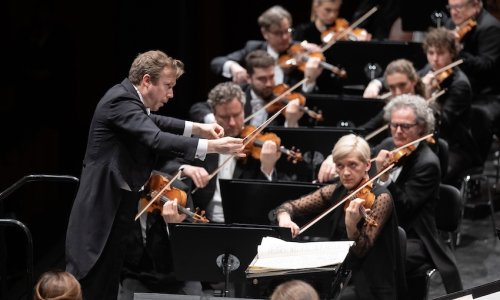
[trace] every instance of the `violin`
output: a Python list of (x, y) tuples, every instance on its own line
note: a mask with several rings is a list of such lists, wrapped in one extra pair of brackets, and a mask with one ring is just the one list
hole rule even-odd
[(391, 151), (391, 155), (389, 159), (388, 164), (394, 164), (399, 163), (402, 158), (404, 157), (408, 157), (416, 148), (415, 144), (412, 144), (407, 146), (395, 149), (396, 150)]
[[(349, 27), (349, 23), (346, 19), (340, 18), (335, 19), (335, 24), (322, 31), (321, 36), (322, 41), (327, 44), (333, 40), (339, 33), (345, 30)], [(341, 38), (341, 40), (356, 41), (366, 41), (370, 40), (370, 36), (368, 32), (364, 29), (360, 28), (355, 28), (351, 30), (351, 31)]]
[(458, 26), (454, 29), (458, 37), (458, 40), (462, 40), (465, 35), (469, 32), (476, 26), (477, 26), (477, 22), (476, 21), (472, 19), (468, 19), (468, 20)]
[[(288, 160), (295, 164), (303, 159), (300, 150), (295, 150), (293, 146), (291, 150), (281, 146), (281, 140), (275, 133), (270, 132), (266, 133), (257, 135), (252, 143), (248, 143), (245, 147), (244, 152), (251, 156), (255, 159), (259, 161), (262, 147), (265, 141), (273, 141), (278, 147), (278, 151), (286, 155)], [(252, 125), (246, 125), (243, 129), (240, 135), (244, 137), (253, 132), (257, 128)]]
[(432, 88), (436, 89), (441, 89), (440, 84), (454, 73), (453, 68), (463, 63), (463, 59), (460, 59), (447, 65), (433, 72), (432, 73), (435, 79), (432, 83)]
[(358, 198), (365, 200), (362, 206), (359, 207), (360, 212), (363, 217), (368, 225), (373, 226), (378, 226), (376, 220), (367, 214), (366, 209), (371, 209), (374, 203), (376, 198), (374, 193), (372, 192), (373, 182), (371, 182), (353, 195), (345, 202), (344, 211), (349, 205), (352, 200)]
[(320, 65), (325, 69), (329, 70), (335, 75), (341, 78), (347, 77), (347, 72), (343, 69), (335, 66), (326, 62), (326, 59), (322, 52), (309, 52), (302, 44), (299, 43), (291, 45), (285, 54), (280, 55), (278, 59), (278, 63), (282, 69), (287, 70), (294, 67), (298, 68), (300, 71), (304, 72), (305, 70), (306, 64), (310, 57), (317, 57), (320, 61)]
[(145, 186), (144, 191), (140, 199), (140, 206), (141, 210), (148, 205), (150, 206), (145, 210), (151, 213), (156, 210), (162, 210), (164, 204), (168, 201), (177, 200), (178, 204), (177, 208), (179, 212), (188, 216), (195, 222), (207, 223), (210, 221), (204, 216), (206, 212), (202, 211), (200, 214), (198, 207), (195, 212), (193, 212), (186, 208), (187, 200), (187, 196), (184, 191), (174, 187), (171, 187), (162, 192), (160, 196), (151, 204), (148, 203), (153, 199), (157, 197), (158, 193), (160, 193), (169, 182), (169, 179), (159, 174), (152, 174)]
[(452, 70), (454, 69), (448, 69), (446, 70), (445, 70), (435, 76), (436, 79), (439, 84), (443, 82), (446, 79), (452, 75), (454, 71)]
[[(314, 111), (305, 106), (306, 100), (303, 94), (297, 93), (289, 93), (283, 98), (269, 106), (265, 109), (269, 113), (275, 113), (286, 105), (293, 100), (299, 100), (299, 110), (306, 113), (312, 118), (319, 122), (324, 120), (322, 114)], [(279, 84), (273, 88), (273, 93), (276, 97), (286, 92), (290, 88), (285, 84)]]

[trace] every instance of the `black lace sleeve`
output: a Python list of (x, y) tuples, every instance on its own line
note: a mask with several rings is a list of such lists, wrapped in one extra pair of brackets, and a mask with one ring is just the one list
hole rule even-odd
[(312, 215), (319, 213), (323, 211), (331, 205), (330, 200), (331, 197), (336, 188), (336, 184), (330, 184), (332, 185), (327, 185), (320, 188), (314, 192), (299, 198), (295, 200), (287, 201), (278, 207), (275, 211), (276, 215), (284, 211), (289, 213), (292, 218), (299, 216), (303, 216)]
[(359, 230), (359, 235), (355, 240), (355, 244), (351, 249), (354, 254), (359, 257), (363, 257), (370, 250), (385, 224), (390, 217), (392, 213), (393, 209), (393, 204), (391, 196), (387, 193), (380, 193), (377, 197), (373, 205), (372, 205), (370, 213), (368, 215), (376, 221), (377, 225), (375, 226), (368, 224), (368, 222), (361, 221), (362, 225)]

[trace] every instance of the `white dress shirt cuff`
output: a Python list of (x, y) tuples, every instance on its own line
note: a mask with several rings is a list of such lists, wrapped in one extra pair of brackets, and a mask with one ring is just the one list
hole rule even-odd
[(261, 170), (261, 171), (266, 177), (268, 181), (272, 181), (272, 176), (274, 172), (274, 169), (272, 170), (270, 174), (268, 174), (265, 172), (264, 171), (262, 168), (262, 166), (260, 170)]
[(216, 121), (215, 117), (213, 113), (210, 113), (206, 115), (203, 119), (204, 123), (208, 124), (215, 123), (216, 123)]
[(222, 75), (223, 76), (227, 78), (231, 78), (232, 77), (231, 70), (231, 66), (236, 63), (236, 62), (229, 60), (223, 64)]
[(185, 121), (185, 126), (183, 134), (183, 136), (191, 137), (192, 133), (193, 126), (193, 122), (189, 121)]
[(208, 149), (208, 140), (206, 139), (199, 139), (199, 140), (196, 151), (195, 158), (196, 158), (203, 161), (204, 160), (205, 160)]
[(304, 82), (302, 86), (302, 90), (304, 93), (308, 93), (312, 92), (314, 88), (316, 85), (315, 81), (314, 83), (308, 83)]
[(387, 187), (391, 182), (392, 184), (392, 180), (389, 176), (389, 179), (387, 181), (383, 181), (379, 179), (377, 180), (378, 184), (384, 187)]

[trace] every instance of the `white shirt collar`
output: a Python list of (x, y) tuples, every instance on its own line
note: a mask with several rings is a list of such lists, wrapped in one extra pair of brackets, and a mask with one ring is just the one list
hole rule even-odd
[[(144, 105), (145, 106), (146, 106), (142, 95), (138, 89), (134, 84), (133, 86), (134, 88), (137, 92), (141, 101)], [(149, 115), (151, 114), (150, 110), (151, 109), (146, 107), (147, 114)]]

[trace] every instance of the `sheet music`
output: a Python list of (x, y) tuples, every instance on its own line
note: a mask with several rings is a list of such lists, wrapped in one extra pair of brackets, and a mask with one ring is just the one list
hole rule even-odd
[(353, 241), (339, 241), (317, 242), (300, 243), (294, 242), (288, 242), (272, 237), (264, 237), (261, 243), (258, 247), (258, 254), (248, 268), (248, 272), (266, 272), (272, 270), (291, 270), (315, 268), (336, 265), (342, 263), (346, 256)]

